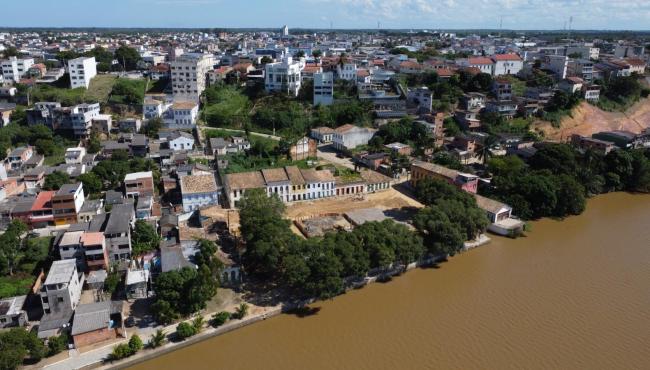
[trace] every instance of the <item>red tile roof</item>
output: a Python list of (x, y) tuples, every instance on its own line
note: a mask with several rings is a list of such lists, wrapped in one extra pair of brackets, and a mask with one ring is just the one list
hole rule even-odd
[(496, 54), (498, 55), (493, 55), (492, 58), (495, 61), (519, 61), (522, 59), (516, 54)]
[[(52, 207), (50, 202), (56, 191), (43, 191), (38, 194), (38, 195), (34, 203), (31, 208), (31, 211), (39, 211), (49, 209), (53, 208)], [(50, 203), (49, 205), (47, 204)]]
[(485, 57), (471, 57), (469, 58), (468, 59), (468, 64), (471, 65), (490, 65), (495, 63), (489, 58)]

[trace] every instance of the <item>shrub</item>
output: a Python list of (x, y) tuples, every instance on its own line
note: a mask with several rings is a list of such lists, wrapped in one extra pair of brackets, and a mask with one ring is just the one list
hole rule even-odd
[(67, 335), (64, 333), (59, 336), (56, 336), (49, 339), (47, 344), (48, 346), (48, 350), (47, 354), (49, 358), (49, 356), (53, 356), (67, 349), (68, 342), (69, 340)]
[(183, 322), (177, 325), (176, 333), (177, 337), (181, 340), (183, 340), (197, 334), (196, 330), (194, 326), (186, 322)]
[(212, 316), (212, 323), (211, 321), (212, 326), (216, 328), (224, 324), (230, 319), (231, 315), (229, 312), (223, 311), (218, 313), (217, 313)]
[(248, 313), (249, 306), (245, 303), (242, 303), (236, 310), (232, 317), (240, 320), (244, 318)]
[(166, 341), (166, 336), (162, 329), (158, 329), (152, 336), (149, 342), (148, 341), (148, 346), (153, 349), (162, 346)]
[(140, 337), (136, 334), (133, 334), (128, 343), (128, 345), (134, 355), (136, 353), (143, 348), (143, 343)]
[(195, 330), (195, 333), (200, 333), (203, 329), (203, 327), (205, 323), (205, 321), (203, 317), (199, 315), (192, 321), (192, 326)]
[(118, 345), (113, 348), (113, 352), (109, 355), (109, 359), (115, 361), (113, 360), (118, 360), (126, 358), (132, 355), (134, 353), (133, 352), (128, 344), (123, 343)]

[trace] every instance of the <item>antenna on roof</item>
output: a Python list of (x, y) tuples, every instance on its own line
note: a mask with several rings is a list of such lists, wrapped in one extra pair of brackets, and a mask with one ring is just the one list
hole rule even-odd
[(499, 30), (499, 36), (500, 38), (502, 34), (503, 24), (503, 16), (500, 17)]

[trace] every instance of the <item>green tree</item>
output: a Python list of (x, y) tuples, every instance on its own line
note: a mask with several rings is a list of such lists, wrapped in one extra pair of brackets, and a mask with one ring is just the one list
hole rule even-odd
[(234, 314), (231, 316), (234, 318), (240, 320), (242, 319), (248, 314), (249, 308), (248, 304), (244, 303), (241, 303), (236, 309)]
[(176, 331), (176, 335), (178, 339), (183, 340), (197, 334), (195, 327), (189, 323), (185, 322), (182, 322), (177, 325)]
[(10, 330), (0, 333), (0, 369), (16, 369), (22, 364), (23, 360), (27, 358), (35, 362), (44, 357), (45, 353), (45, 347), (42, 341), (38, 339), (35, 332), (29, 332), (22, 328), (11, 328)]
[(13, 219), (11, 222), (5, 232), (0, 237), (0, 261), (3, 265), (1, 270), (11, 276), (13, 274), (19, 263), (24, 249), (24, 235), (28, 229), (27, 225), (19, 219)]
[(98, 153), (101, 149), (101, 142), (97, 134), (93, 133), (89, 139), (87, 149), (89, 153), (93, 154)]
[(57, 354), (62, 352), (68, 348), (69, 339), (67, 335), (64, 333), (61, 335), (49, 338), (47, 345), (48, 347), (47, 356), (53, 356)]
[(101, 180), (96, 174), (92, 172), (88, 172), (80, 175), (76, 179), (83, 184), (84, 193), (87, 197), (92, 194), (98, 194), (102, 191), (103, 185)]
[(160, 238), (157, 232), (151, 224), (143, 220), (137, 220), (135, 224), (134, 231), (132, 235), (132, 241), (133, 255), (136, 256), (141, 255), (158, 248), (160, 242)]
[(115, 57), (125, 70), (129, 71), (137, 69), (137, 64), (141, 59), (140, 55), (136, 49), (126, 46), (120, 46), (114, 53)]
[(465, 239), (460, 226), (452, 223), (447, 215), (437, 205), (420, 210), (414, 218), (413, 223), (416, 228), (421, 234), (424, 240), (424, 245), (429, 253), (433, 255), (454, 255), (462, 249)]
[(48, 190), (58, 190), (65, 184), (70, 183), (70, 178), (68, 174), (63, 172), (55, 171), (50, 174), (46, 176), (44, 182), (43, 189)]

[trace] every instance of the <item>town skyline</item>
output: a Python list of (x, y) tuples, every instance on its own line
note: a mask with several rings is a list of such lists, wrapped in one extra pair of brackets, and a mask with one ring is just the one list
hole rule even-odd
[[(64, 27), (139, 28), (214, 28), (270, 28), (287, 24), (290, 28), (331, 29), (494, 29), (521, 30), (626, 30), (633, 31), (648, 30), (647, 20), (650, 16), (650, 4), (622, 1), (585, 0), (581, 1), (554, 0), (545, 2), (517, 0), (501, 0), (490, 2), (479, 0), (459, 1), (451, 0), (439, 2), (420, 0), (387, 1), (383, 0), (312, 0), (302, 1), (292, 0), (284, 1), (282, 7), (256, 0), (244, 3), (228, 3), (222, 0), (114, 0), (111, 7), (104, 7), (101, 13), (84, 13), (83, 9), (94, 4), (98, 6), (104, 5), (96, 0), (87, 1), (75, 0), (65, 1), (65, 7), (43, 0), (36, 0), (39, 11), (31, 13), (29, 18), (17, 17), (6, 20), (5, 27), (19, 27), (60, 28)], [(2, 8), (10, 14), (20, 14), (20, 4), (8, 3)], [(141, 14), (151, 15), (143, 18)]]

